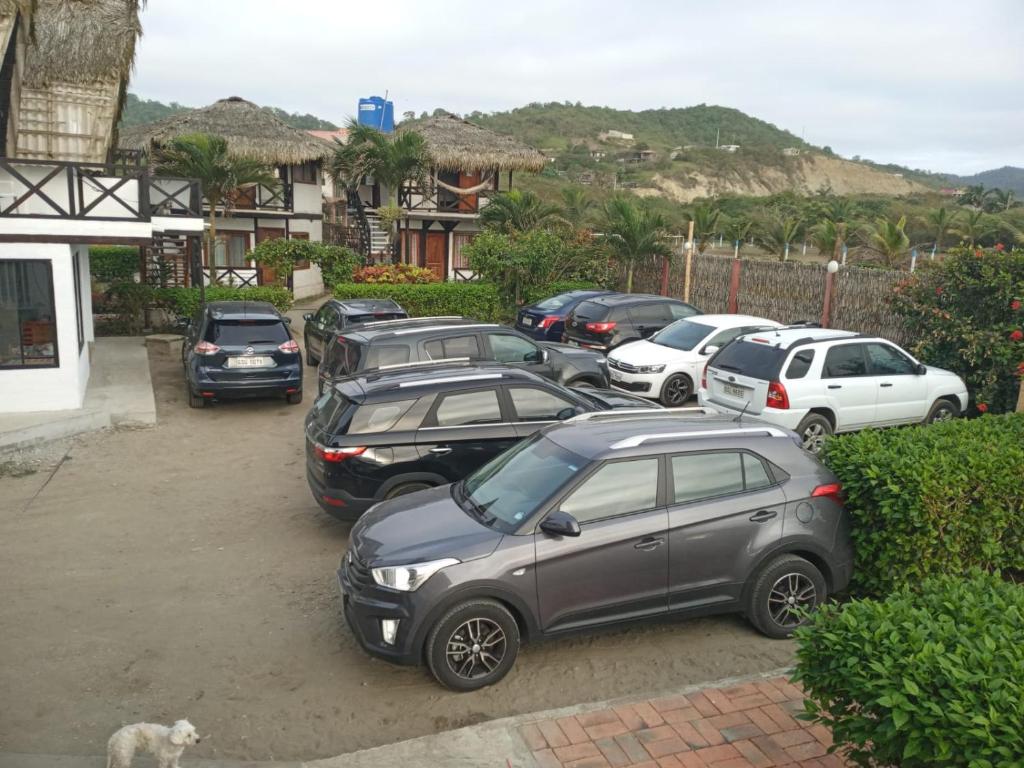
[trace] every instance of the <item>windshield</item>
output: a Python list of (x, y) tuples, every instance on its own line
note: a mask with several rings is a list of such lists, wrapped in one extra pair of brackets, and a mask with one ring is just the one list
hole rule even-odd
[(505, 533), (512, 533), (561, 487), (571, 480), (574, 475), (586, 466), (587, 460), (565, 449), (539, 434), (503, 453), (454, 486), (453, 496), (466, 512), (484, 524)]
[(223, 347), (238, 346), (267, 343), (280, 344), (288, 341), (290, 337), (283, 323), (279, 320), (237, 320), (218, 320), (208, 326), (205, 335), (205, 340)]
[(534, 308), (544, 311), (555, 311), (560, 309), (573, 302), (576, 297), (574, 293), (565, 293), (544, 300), (536, 304)]
[(671, 324), (652, 336), (648, 339), (657, 344), (683, 351), (692, 351), (698, 343), (714, 331), (714, 327), (684, 319)]

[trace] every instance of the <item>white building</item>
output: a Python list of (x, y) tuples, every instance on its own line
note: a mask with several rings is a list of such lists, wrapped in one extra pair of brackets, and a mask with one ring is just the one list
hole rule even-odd
[(107, 161), (140, 28), (136, 0), (36, 0), (32, 3), (0, 0), (0, 145), (6, 149), (0, 160), (0, 412), (27, 412), (81, 408), (89, 377), (93, 329), (88, 245), (95, 243), (149, 245), (157, 234), (194, 239), (203, 230), (198, 208), (198, 184), (188, 179), (152, 179), (143, 167), (119, 167)]

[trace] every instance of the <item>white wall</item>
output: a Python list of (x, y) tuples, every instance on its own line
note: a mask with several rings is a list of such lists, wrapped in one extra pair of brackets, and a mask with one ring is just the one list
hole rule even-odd
[[(55, 315), (56, 319), (59, 362), (58, 368), (0, 370), (0, 412), (25, 412), (73, 409), (81, 407), (89, 373), (89, 347), (87, 343), (79, 353), (72, 257), (73, 247), (65, 244), (21, 244), (0, 243), (0, 259), (36, 259), (50, 261), (52, 265)], [(88, 307), (83, 306), (83, 311), (89, 310), (86, 339), (92, 335), (91, 300)], [(89, 292), (88, 269), (83, 273), (83, 290)]]
[(293, 210), (297, 213), (311, 213), (320, 214), (322, 211), (323, 190), (319, 184), (295, 183), (293, 186)]

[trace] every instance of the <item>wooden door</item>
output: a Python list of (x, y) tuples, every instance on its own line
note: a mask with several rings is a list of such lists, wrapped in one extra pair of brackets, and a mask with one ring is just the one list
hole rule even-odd
[[(478, 211), (479, 197), (476, 193), (471, 195), (460, 195), (458, 202), (458, 211), (463, 212), (472, 213)], [(472, 174), (468, 174), (464, 172), (460, 172), (458, 186), (463, 189), (473, 187), (479, 185), (482, 177), (480, 172), (476, 172)]]
[[(255, 241), (257, 245), (262, 241), (283, 238), (285, 234), (283, 229), (257, 227), (255, 231)], [(258, 281), (260, 285), (274, 285), (278, 283), (278, 278), (275, 270), (261, 265), (257, 265), (258, 273)]]
[(447, 277), (446, 272), (447, 238), (445, 232), (427, 232), (426, 243), (426, 267), (434, 272), (438, 279), (443, 281)]

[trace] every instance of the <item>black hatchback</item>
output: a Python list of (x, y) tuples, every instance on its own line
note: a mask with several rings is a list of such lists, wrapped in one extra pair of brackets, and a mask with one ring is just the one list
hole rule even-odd
[(360, 374), (334, 384), (316, 402), (306, 421), (307, 481), (316, 500), (325, 511), (339, 519), (352, 520), (379, 501), (459, 480), (515, 443), (551, 423), (585, 413), (617, 409), (640, 409), (647, 413), (657, 406), (642, 398), (610, 390), (568, 388), (516, 367), (494, 364), (454, 364), (447, 362)]
[(370, 322), (388, 321), (409, 318), (408, 314), (395, 300), (361, 299), (330, 299), (320, 306), (315, 313), (306, 313), (303, 317), (305, 324), (303, 332), (306, 364), (310, 366), (317, 366), (322, 359), (327, 345), (334, 336), (354, 326)]
[(685, 302), (665, 296), (642, 294), (612, 294), (590, 298), (580, 303), (566, 316), (563, 340), (574, 345), (606, 352), (625, 343), (645, 339), (675, 321), (701, 313), (698, 309)]
[(199, 409), (215, 398), (269, 396), (284, 396), (291, 405), (302, 402), (302, 368), (298, 346), (291, 335), (287, 318), (281, 315), (273, 305), (265, 302), (239, 301), (218, 301), (204, 305), (194, 317), (185, 321), (186, 335), (182, 349), (182, 361), (185, 372), (189, 406)]

